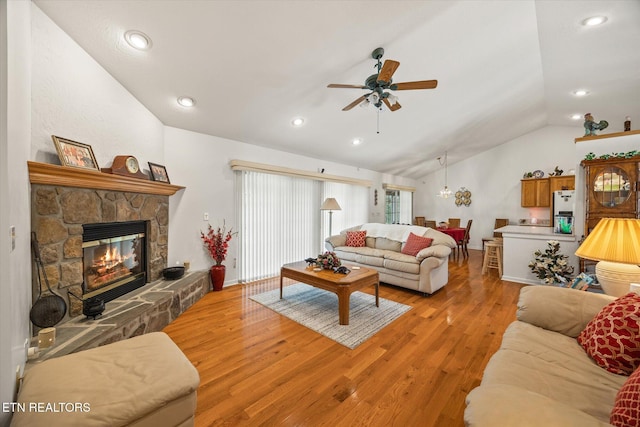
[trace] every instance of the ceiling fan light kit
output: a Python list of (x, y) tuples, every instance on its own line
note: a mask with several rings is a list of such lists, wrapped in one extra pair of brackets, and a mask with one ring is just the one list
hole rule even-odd
[(365, 85), (337, 84), (329, 84), (327, 88), (365, 89), (371, 92), (360, 97), (342, 109), (344, 111), (348, 111), (357, 105), (364, 107), (373, 104), (379, 112), (383, 104), (392, 111), (396, 111), (402, 107), (398, 101), (398, 97), (388, 91), (402, 90), (433, 89), (437, 87), (437, 80), (428, 80), (411, 82), (393, 83), (392, 76), (401, 64), (397, 61), (387, 59), (382, 64), (381, 59), (384, 53), (384, 49), (380, 47), (374, 50), (371, 54), (372, 58), (376, 60), (377, 73), (369, 76), (365, 81)]

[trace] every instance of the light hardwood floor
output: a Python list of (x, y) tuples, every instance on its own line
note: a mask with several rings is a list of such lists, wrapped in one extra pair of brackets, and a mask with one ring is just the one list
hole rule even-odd
[(497, 349), (506, 326), (515, 319), (516, 303), (521, 284), (500, 281), (495, 271), (481, 276), (482, 253), (471, 249), (469, 259), (449, 262), (450, 275), (448, 285), (429, 298), (404, 289), (382, 285), (379, 296), (413, 306), (411, 310), (354, 350), (350, 350), (250, 300), (251, 295), (279, 287), (277, 278), (250, 284), (232, 286), (206, 295), (165, 329), (198, 370), (201, 378), (196, 415), (196, 426), (236, 426), (462, 426), (466, 394), (479, 384), (488, 359)]

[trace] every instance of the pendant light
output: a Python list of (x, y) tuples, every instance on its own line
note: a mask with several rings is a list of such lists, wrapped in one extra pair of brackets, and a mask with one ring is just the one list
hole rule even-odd
[(447, 181), (447, 168), (448, 164), (447, 153), (445, 150), (444, 160), (444, 164), (442, 161), (442, 157), (438, 157), (438, 160), (441, 166), (444, 165), (445, 171), (445, 184), (443, 189), (439, 191), (440, 192), (436, 195), (438, 196), (445, 199), (451, 197), (453, 193), (449, 188), (448, 190)]

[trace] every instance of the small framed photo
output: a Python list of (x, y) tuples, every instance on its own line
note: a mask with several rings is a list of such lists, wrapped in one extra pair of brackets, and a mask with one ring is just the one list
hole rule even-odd
[(90, 145), (78, 142), (52, 135), (52, 138), (59, 156), (60, 161), (63, 166), (67, 166), (95, 170), (99, 171), (100, 170), (93, 151)]
[(167, 183), (171, 183), (170, 182), (165, 166), (157, 164), (150, 162), (148, 162), (151, 174), (152, 180), (155, 181)]

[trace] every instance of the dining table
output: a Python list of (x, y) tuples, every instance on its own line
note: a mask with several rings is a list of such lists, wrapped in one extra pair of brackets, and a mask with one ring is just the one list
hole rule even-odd
[(457, 242), (458, 242), (464, 239), (464, 235), (466, 230), (465, 228), (454, 228), (442, 227), (438, 227), (437, 230), (446, 234), (450, 236)]

